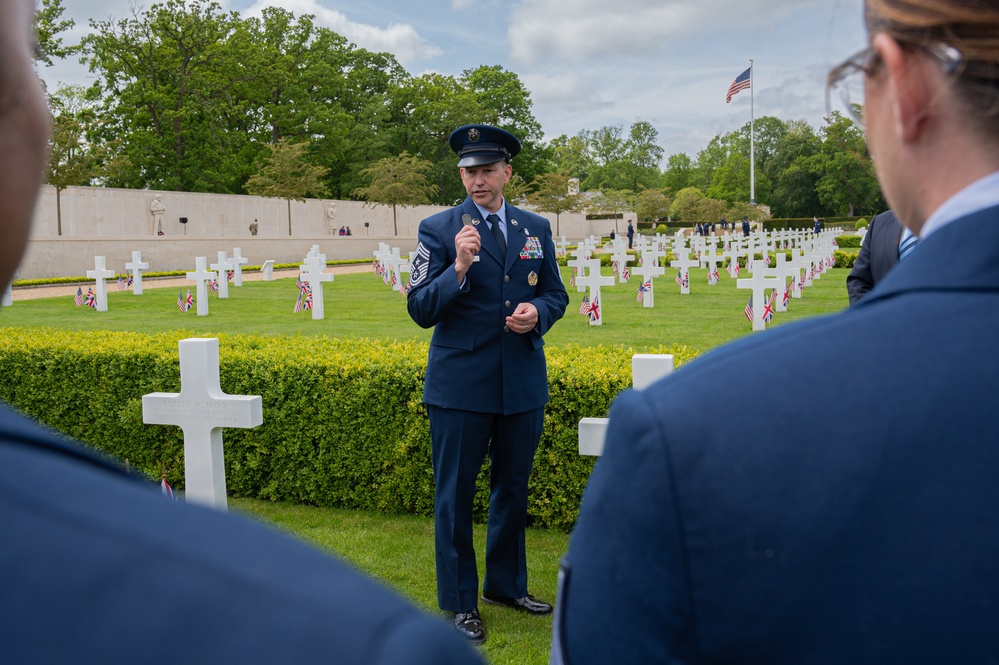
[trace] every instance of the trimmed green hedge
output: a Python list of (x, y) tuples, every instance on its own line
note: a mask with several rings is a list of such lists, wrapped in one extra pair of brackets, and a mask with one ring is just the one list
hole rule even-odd
[[(264, 422), (259, 428), (224, 430), (227, 484), (229, 495), (329, 506), (431, 515), (434, 500), (428, 420), (421, 401), (427, 344), (264, 336), (219, 336), (221, 385), (227, 394), (262, 395)], [(183, 437), (179, 427), (142, 424), (141, 396), (150, 392), (179, 392), (178, 341), (187, 335), (178, 332), (153, 335), (100, 332), (67, 334), (61, 330), (8, 328), (0, 339), (0, 397), (39, 421), (123, 460), (158, 479), (162, 468), (172, 486), (183, 489)], [(577, 427), (580, 417), (606, 415), (615, 396), (631, 384), (630, 349), (565, 347), (547, 350), (551, 398), (530, 484), (529, 521), (539, 527), (567, 530), (574, 524), (581, 496), (595, 460), (578, 454)], [(488, 505), (488, 468), (480, 476), (475, 516), (484, 522)], [(685, 346), (652, 351), (673, 354), (678, 366), (697, 355)]]
[(861, 236), (845, 234), (837, 237), (836, 242), (837, 246), (841, 248), (859, 248), (861, 245)]

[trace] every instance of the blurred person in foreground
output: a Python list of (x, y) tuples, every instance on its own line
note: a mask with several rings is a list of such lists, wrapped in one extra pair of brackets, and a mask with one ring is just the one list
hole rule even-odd
[[(863, 122), (882, 188), (895, 214), (920, 240), (914, 251), (854, 306), (842, 313), (789, 325), (735, 342), (703, 356), (645, 391), (624, 393), (612, 408), (606, 445), (586, 491), (562, 572), (552, 661), (563, 663), (986, 663), (999, 658), (999, 482), (999, 424), (992, 405), (999, 388), (999, 3), (994, 0), (867, 0), (868, 47), (829, 73), (830, 88), (855, 91), (847, 99), (846, 112), (863, 110)], [(737, 417), (703, 418), (701, 406), (735, 375), (752, 378)], [(772, 406), (790, 394), (799, 401), (776, 414)]]
[[(125, 474), (119, 467), (0, 405), (0, 567), (5, 572), (0, 585), (0, 663), (220, 663), (479, 663), (479, 658), (448, 626), (411, 606), (395, 594), (322, 553), (250, 520), (166, 500), (157, 486)], [(48, 116), (38, 79), (32, 68), (32, 1), (2, 0), (0, 10), (0, 281), (7, 284), (25, 248), (46, 159)]]

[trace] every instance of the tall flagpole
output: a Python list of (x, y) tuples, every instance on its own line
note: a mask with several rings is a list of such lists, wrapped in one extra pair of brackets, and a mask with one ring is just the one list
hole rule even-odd
[(750, 59), (750, 79), (751, 101), (751, 132), (750, 136), (751, 140), (750, 151), (750, 184), (751, 188), (750, 197), (750, 203), (755, 205), (756, 201), (755, 192), (755, 162), (754, 139), (754, 91), (755, 85), (753, 67), (754, 60)]

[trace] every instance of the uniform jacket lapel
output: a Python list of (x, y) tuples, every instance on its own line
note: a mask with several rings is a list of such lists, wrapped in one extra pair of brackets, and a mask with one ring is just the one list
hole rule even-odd
[(946, 291), (969, 290), (999, 291), (999, 207), (993, 207), (973, 214), (948, 224), (920, 242), (915, 251), (893, 269), (858, 305), (869, 306), (878, 301), (910, 292), (923, 291)]

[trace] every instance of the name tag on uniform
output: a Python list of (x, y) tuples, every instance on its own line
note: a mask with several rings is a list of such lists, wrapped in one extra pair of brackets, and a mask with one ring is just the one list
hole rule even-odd
[(543, 249), (539, 237), (528, 236), (519, 256), (520, 260), (535, 259), (543, 259)]

